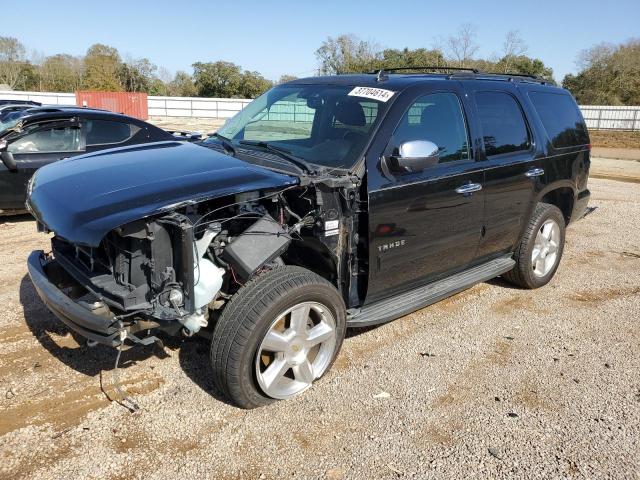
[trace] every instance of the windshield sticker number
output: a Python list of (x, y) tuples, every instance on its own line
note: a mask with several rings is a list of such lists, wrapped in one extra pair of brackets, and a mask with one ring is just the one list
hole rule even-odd
[(395, 92), (389, 90), (377, 88), (365, 87), (356, 87), (347, 95), (367, 98), (384, 102), (386, 102), (391, 99)]

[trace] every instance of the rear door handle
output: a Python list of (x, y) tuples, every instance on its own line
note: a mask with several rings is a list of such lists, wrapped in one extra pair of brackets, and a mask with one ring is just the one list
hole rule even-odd
[(477, 183), (470, 183), (459, 187), (455, 189), (455, 192), (461, 194), (468, 194), (479, 191), (482, 189), (482, 185)]
[(530, 178), (544, 175), (544, 169), (540, 168), (533, 168), (525, 173), (525, 176)]

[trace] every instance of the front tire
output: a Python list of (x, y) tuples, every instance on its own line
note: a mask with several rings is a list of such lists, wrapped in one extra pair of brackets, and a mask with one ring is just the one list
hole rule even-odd
[(346, 327), (346, 311), (342, 298), (334, 286), (318, 275), (301, 267), (283, 266), (264, 273), (251, 280), (236, 293), (225, 308), (215, 327), (211, 347), (211, 361), (214, 373), (214, 382), (226, 397), (242, 408), (254, 408), (268, 404), (276, 400), (288, 399), (305, 391), (330, 368), (342, 344)]
[(506, 280), (521, 287), (531, 289), (538, 288), (547, 284), (553, 277), (559, 265), (564, 248), (565, 238), (565, 222), (563, 214), (556, 206), (545, 203), (538, 203), (533, 213), (528, 226), (516, 249), (514, 256), (516, 264), (512, 270), (503, 275)]

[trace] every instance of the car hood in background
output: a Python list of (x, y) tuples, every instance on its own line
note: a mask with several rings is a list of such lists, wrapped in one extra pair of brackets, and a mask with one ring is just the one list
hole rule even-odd
[(232, 194), (256, 190), (282, 187), (299, 183), (298, 177), (277, 173), (234, 158), (204, 147), (182, 142), (167, 141), (130, 147), (124, 147), (81, 156), (48, 165), (38, 170), (33, 178), (27, 205), (36, 218), (50, 230), (70, 242), (90, 246), (98, 246), (103, 237), (112, 229), (138, 219), (174, 208), (186, 202), (196, 202)]

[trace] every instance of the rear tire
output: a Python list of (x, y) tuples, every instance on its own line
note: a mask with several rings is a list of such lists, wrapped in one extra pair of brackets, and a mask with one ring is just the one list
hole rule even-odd
[(547, 284), (555, 274), (559, 265), (563, 252), (565, 240), (565, 221), (562, 213), (556, 206), (545, 203), (537, 203), (527, 228), (514, 253), (516, 264), (512, 270), (503, 275), (506, 280), (521, 287), (531, 289), (538, 288)]
[(228, 399), (243, 408), (254, 408), (268, 404), (277, 399), (286, 399), (301, 393), (308, 388), (330, 368), (342, 344), (346, 327), (346, 311), (342, 298), (334, 286), (318, 275), (301, 267), (283, 266), (266, 272), (251, 280), (234, 295), (225, 308), (214, 329), (211, 348), (211, 361), (216, 385)]

